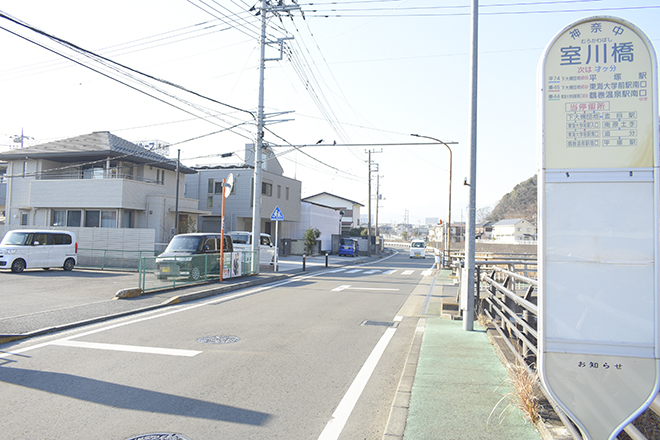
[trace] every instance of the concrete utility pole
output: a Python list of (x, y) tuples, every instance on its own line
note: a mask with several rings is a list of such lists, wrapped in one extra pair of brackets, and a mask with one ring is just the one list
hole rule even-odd
[(371, 163), (372, 165), (371, 156), (372, 152), (375, 153), (382, 153), (382, 148), (381, 151), (368, 150), (368, 210), (368, 256), (371, 256), (371, 236), (372, 238), (371, 229), (371, 186), (372, 172)]
[(262, 0), (261, 5), (261, 31), (260, 44), (259, 87), (257, 121), (257, 133), (254, 151), (253, 205), (252, 230), (252, 251), (256, 262), (254, 262), (256, 273), (259, 274), (259, 257), (261, 226), (262, 163), (262, 157), (264, 130), (264, 83), (265, 61), (278, 60), (282, 59), (283, 40), (293, 39), (291, 37), (277, 39), (280, 46), (280, 57), (267, 59), (265, 56), (265, 49), (267, 44), (266, 37), (267, 14), (271, 13), (288, 12), (301, 8), (296, 5), (289, 6), (282, 4), (272, 6), (268, 5), (267, 0)]
[(379, 171), (379, 167), (378, 166), (376, 172), (377, 172), (376, 193), (376, 205), (375, 226), (375, 236), (378, 237), (379, 235), (379, 229), (378, 231), (379, 224), (378, 220), (379, 206), (380, 193), (379, 190), (380, 186), (379, 185), (379, 177), (380, 179)]
[(179, 148), (177, 154), (176, 177), (176, 185), (175, 208), (175, 215), (174, 228), (175, 230), (174, 235), (178, 234), (178, 227), (179, 205), (179, 194), (180, 172), (180, 150)]
[(471, 41), (472, 45), (471, 49), (472, 55), (471, 78), (471, 147), (470, 151), (469, 204), (465, 253), (466, 257), (467, 275), (464, 280), (467, 284), (466, 297), (466, 305), (463, 316), (463, 329), (466, 331), (473, 331), (474, 319), (475, 277), (475, 228), (476, 206), (476, 167), (477, 145), (477, 100), (478, 56), (478, 0), (472, 0), (472, 30)]
[(369, 258), (371, 255), (371, 153), (373, 153), (369, 149), (368, 154), (368, 242), (367, 249)]

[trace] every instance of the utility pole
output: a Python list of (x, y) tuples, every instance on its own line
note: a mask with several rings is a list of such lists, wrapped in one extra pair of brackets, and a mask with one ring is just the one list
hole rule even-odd
[(372, 152), (375, 153), (382, 153), (382, 148), (381, 151), (368, 150), (368, 210), (368, 256), (371, 257), (371, 241), (372, 243), (371, 236), (372, 238), (371, 229), (371, 186), (372, 172), (371, 163), (372, 165), (371, 156)]
[(261, 226), (262, 162), (262, 155), (264, 131), (264, 83), (265, 61), (278, 60), (282, 60), (283, 44), (284, 40), (291, 39), (293, 37), (281, 38), (276, 41), (280, 46), (280, 58), (265, 59), (265, 49), (267, 44), (266, 37), (267, 14), (272, 13), (288, 12), (301, 8), (296, 5), (289, 6), (282, 4), (274, 6), (270, 6), (266, 0), (262, 0), (261, 5), (261, 26), (260, 49), (259, 80), (259, 86), (257, 120), (257, 134), (254, 149), (253, 205), (252, 232), (252, 246), (253, 258), (257, 261), (253, 261), (256, 273), (259, 274), (259, 257)]
[(175, 215), (174, 228), (175, 230), (174, 235), (178, 234), (178, 228), (179, 206), (179, 194), (180, 172), (180, 150), (179, 148), (177, 154), (176, 177), (176, 185), (175, 208)]
[(372, 151), (370, 149), (368, 152), (368, 242), (367, 249), (369, 258), (371, 255), (371, 155)]
[(253, 264), (258, 275), (259, 271), (259, 249), (261, 229), (261, 215), (260, 211), (261, 205), (261, 162), (264, 131), (264, 83), (265, 59), (267, 12), (266, 8), (267, 6), (266, 0), (262, 0), (261, 13), (260, 61), (259, 68), (258, 110), (257, 119), (257, 135), (254, 150), (253, 202), (252, 239)]
[(380, 196), (379, 189), (380, 188), (379, 183), (379, 179), (380, 177), (379, 172), (379, 168), (378, 166), (376, 171), (377, 173), (376, 194), (376, 206), (375, 227), (375, 236), (378, 237), (379, 235), (378, 227), (379, 223), (378, 221), (379, 203)]

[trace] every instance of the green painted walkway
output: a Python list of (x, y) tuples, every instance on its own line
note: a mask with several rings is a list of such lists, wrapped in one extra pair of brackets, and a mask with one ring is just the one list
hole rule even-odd
[(428, 316), (413, 386), (404, 436), (404, 440), (442, 440), (446, 439), (465, 440), (523, 440), (530, 439), (537, 440), (541, 438), (532, 424), (525, 421), (521, 414), (505, 396), (513, 390), (507, 382), (506, 370), (490, 342), (483, 328), (475, 321), (473, 332), (463, 331), (462, 322), (442, 319), (438, 316)]

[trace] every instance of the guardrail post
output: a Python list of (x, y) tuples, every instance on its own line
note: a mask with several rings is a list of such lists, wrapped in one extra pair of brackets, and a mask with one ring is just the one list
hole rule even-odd
[[(526, 309), (523, 309), (523, 314), (522, 312), (523, 319), (526, 323), (536, 330), (538, 329), (536, 316), (530, 312)], [(536, 357), (532, 351), (532, 350), (525, 346), (524, 345), (523, 357), (528, 364), (535, 364), (537, 361)], [(538, 306), (538, 300), (537, 296), (533, 295), (534, 290), (534, 286), (529, 286), (527, 291), (523, 298), (528, 301)], [(523, 329), (523, 332), (529, 341), (533, 338), (531, 333), (525, 329)], [(534, 342), (538, 347), (538, 341), (536, 340)]]
[(302, 271), (305, 271), (306, 269), (306, 254), (303, 254), (302, 259)]
[(326, 252), (325, 255), (325, 266), (327, 269), (328, 265), (328, 261), (329, 255), (328, 257), (328, 252)]

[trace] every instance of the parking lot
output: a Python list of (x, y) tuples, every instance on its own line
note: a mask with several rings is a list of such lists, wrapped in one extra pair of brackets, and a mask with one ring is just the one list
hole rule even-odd
[[(46, 271), (39, 269), (29, 269), (16, 275), (8, 270), (0, 270), (0, 300), (3, 305), (0, 309), (0, 335), (12, 335), (29, 333), (36, 330), (57, 328), (63, 325), (91, 320), (105, 316), (129, 313), (136, 310), (159, 306), (177, 296), (194, 291), (217, 290), (234, 283), (255, 282), (255, 276), (233, 278), (222, 283), (194, 284), (178, 289), (166, 289), (127, 299), (115, 300), (115, 295), (119, 290), (138, 287), (140, 275), (136, 272), (123, 271), (93, 270), (76, 268), (68, 273), (59, 268)], [(302, 268), (302, 257), (298, 256), (282, 258), (278, 273), (291, 273), (300, 272)], [(364, 260), (334, 256), (328, 256), (328, 264), (332, 266), (359, 263)], [(306, 257), (307, 271), (325, 266), (325, 256)], [(262, 271), (262, 275), (257, 277), (263, 280), (269, 279), (275, 273)]]

